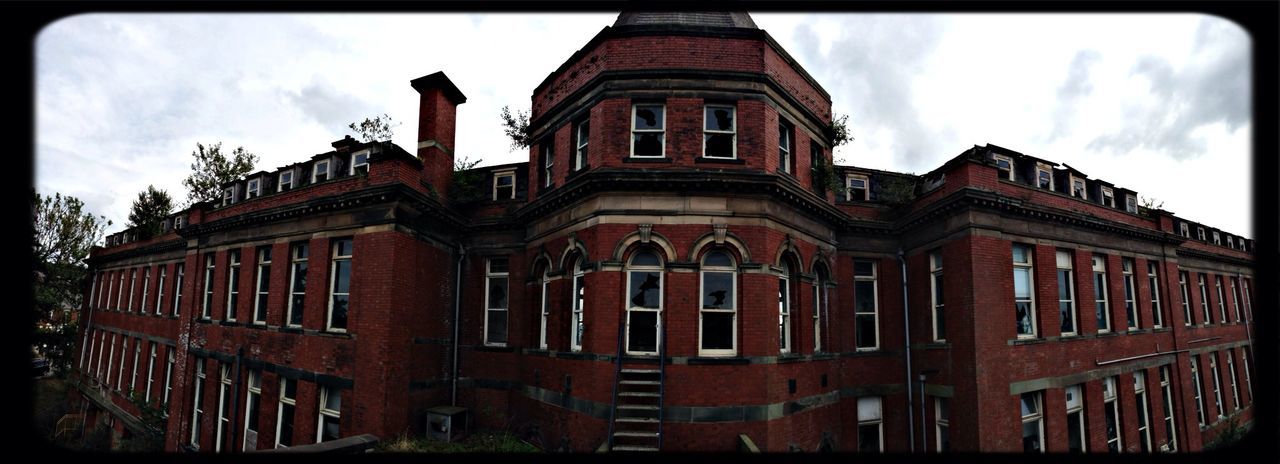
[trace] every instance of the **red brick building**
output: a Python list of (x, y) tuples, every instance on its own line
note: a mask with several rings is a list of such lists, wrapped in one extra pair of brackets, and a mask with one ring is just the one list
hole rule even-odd
[(424, 433), (427, 408), (457, 403), (481, 427), (508, 428), (548, 449), (736, 450), (748, 441), (764, 450), (1158, 451), (1198, 451), (1231, 424), (1252, 422), (1253, 241), (1136, 203), (1136, 193), (1057, 163), (992, 145), (971, 147), (926, 175), (909, 175), (832, 164), (831, 96), (745, 13), (623, 13), (533, 90), (530, 161), (453, 174), (455, 108), (467, 98), (442, 72), (411, 81), (422, 98), (416, 155), (389, 143), (334, 142), (332, 151), (228, 184), (224, 198), (172, 215), (162, 235), (140, 240), (125, 230), (93, 253), (77, 379), (91, 423), (111, 423), (119, 435), (138, 432), (143, 404), (164, 410), (166, 450), (235, 451), (298, 445), (366, 433), (385, 438)]

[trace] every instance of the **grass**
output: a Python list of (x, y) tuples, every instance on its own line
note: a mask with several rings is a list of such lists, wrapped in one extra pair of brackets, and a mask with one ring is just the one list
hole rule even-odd
[(379, 444), (376, 451), (382, 452), (405, 453), (465, 453), (469, 452), (518, 453), (541, 452), (538, 448), (506, 432), (494, 431), (483, 431), (470, 434), (459, 442), (450, 443), (422, 437), (402, 436)]

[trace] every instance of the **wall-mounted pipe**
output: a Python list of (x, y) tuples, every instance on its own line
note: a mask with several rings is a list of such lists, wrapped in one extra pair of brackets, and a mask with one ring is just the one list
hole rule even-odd
[(450, 406), (457, 406), (457, 378), (459, 369), (458, 360), (460, 317), (460, 313), (462, 266), (465, 256), (465, 246), (458, 244), (458, 259), (456, 264), (455, 281), (454, 307), (453, 324), (453, 332), (451, 340), (452, 349), (451, 374), (451, 397)]
[(906, 387), (908, 411), (907, 417), (908, 421), (908, 428), (910, 435), (910, 451), (915, 452), (915, 433), (913, 416), (910, 412), (914, 406), (911, 386), (912, 376), (912, 369), (910, 343), (910, 328), (908, 304), (908, 300), (907, 269), (904, 257), (904, 252), (900, 246), (897, 256), (901, 268), (902, 280), (903, 312), (904, 320), (904, 343)]
[(1182, 350), (1178, 350), (1163, 352), (1159, 352), (1143, 355), (1129, 357), (1105, 361), (1099, 361), (1095, 357), (1095, 365), (1101, 366), (1102, 365), (1110, 364), (1132, 360), (1145, 358), (1163, 355), (1180, 353), (1190, 351), (1189, 350)]

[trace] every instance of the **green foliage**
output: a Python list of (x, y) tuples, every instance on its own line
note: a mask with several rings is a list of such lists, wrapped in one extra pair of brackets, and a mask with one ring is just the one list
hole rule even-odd
[(829, 191), (838, 191), (844, 187), (842, 181), (835, 170), (835, 166), (825, 163), (814, 164), (811, 168), (812, 182), (819, 194), (824, 195)]
[(188, 205), (218, 199), (221, 194), (221, 186), (253, 171), (255, 163), (259, 160), (258, 155), (248, 152), (242, 147), (237, 147), (231, 154), (231, 160), (221, 152), (221, 141), (207, 146), (197, 142), (197, 150), (193, 151), (191, 155), (195, 158), (191, 166), (192, 173), (182, 182), (188, 191), (187, 196)]
[(541, 452), (538, 448), (506, 432), (485, 431), (472, 434), (458, 442), (444, 442), (422, 437), (413, 437), (402, 435), (392, 440), (381, 442), (375, 450), (382, 452), (415, 453), (421, 452), (430, 453), (463, 453), (467, 452), (518, 453)]
[(833, 114), (832, 120), (828, 128), (829, 136), (831, 140), (833, 149), (850, 141), (854, 140), (847, 126), (848, 115), (839, 115), (838, 117)]
[(74, 349), (78, 327), (74, 324), (61, 324), (54, 326), (38, 326), (33, 334), (32, 344), (39, 349), (40, 353), (50, 362), (51, 371), (59, 378), (65, 378), (72, 368), (74, 361)]
[(1204, 450), (1207, 451), (1215, 449), (1229, 447), (1234, 445), (1245, 437), (1249, 432), (1248, 428), (1242, 425), (1238, 422), (1237, 418), (1233, 416), (1228, 421), (1220, 433), (1210, 441), (1204, 445)]
[(1140, 206), (1147, 209), (1163, 209), (1164, 202), (1154, 197), (1139, 196)]
[(145, 191), (139, 192), (138, 197), (133, 202), (128, 218), (128, 227), (137, 228), (141, 238), (153, 237), (161, 232), (163, 219), (173, 211), (172, 199), (166, 191), (156, 189), (153, 185), (149, 185)]
[(474, 169), (483, 159), (471, 160), (466, 156), (459, 158), (455, 158), (452, 177), (451, 194), (453, 202), (466, 202), (481, 199), (485, 193), (484, 174)]
[(111, 222), (103, 216), (96, 216), (84, 211), (83, 203), (74, 197), (64, 197), (55, 193), (54, 197), (42, 196), (32, 191), (32, 202), (33, 268), (35, 321), (47, 321), (52, 313), (69, 309), (74, 310), (80, 306), (83, 284), (87, 274), (86, 259), (92, 246), (100, 242)]
[(877, 180), (877, 188), (876, 192), (878, 201), (894, 206), (906, 204), (914, 198), (914, 194), (916, 182), (915, 179), (895, 176), (880, 176)]
[(504, 132), (511, 140), (511, 148), (515, 149), (528, 148), (532, 142), (530, 134), (529, 119), (529, 113), (524, 111), (520, 111), (513, 115), (508, 106), (504, 106), (501, 111), (500, 116), (504, 128)]
[(140, 411), (139, 418), (145, 430), (120, 441), (120, 451), (133, 452), (158, 452), (163, 451), (164, 432), (168, 419), (163, 415), (164, 410), (154, 406), (144, 401), (144, 395), (135, 391), (129, 394), (128, 399)]
[(388, 115), (384, 113), (371, 119), (367, 118), (358, 123), (350, 123), (348, 127), (359, 134), (363, 142), (370, 142), (387, 141), (392, 139), (394, 134), (394, 128), (401, 125), (397, 123), (393, 124), (393, 119)]

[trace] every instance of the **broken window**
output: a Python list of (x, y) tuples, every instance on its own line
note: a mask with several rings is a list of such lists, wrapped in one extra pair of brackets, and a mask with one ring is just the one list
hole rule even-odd
[(661, 105), (634, 105), (632, 123), (632, 144), (631, 157), (648, 157), (655, 158), (664, 156), (665, 152), (664, 136), (665, 126), (665, 107)]
[(736, 158), (736, 115), (735, 108), (731, 106), (707, 105), (704, 109), (704, 137), (703, 156), (715, 158)]

